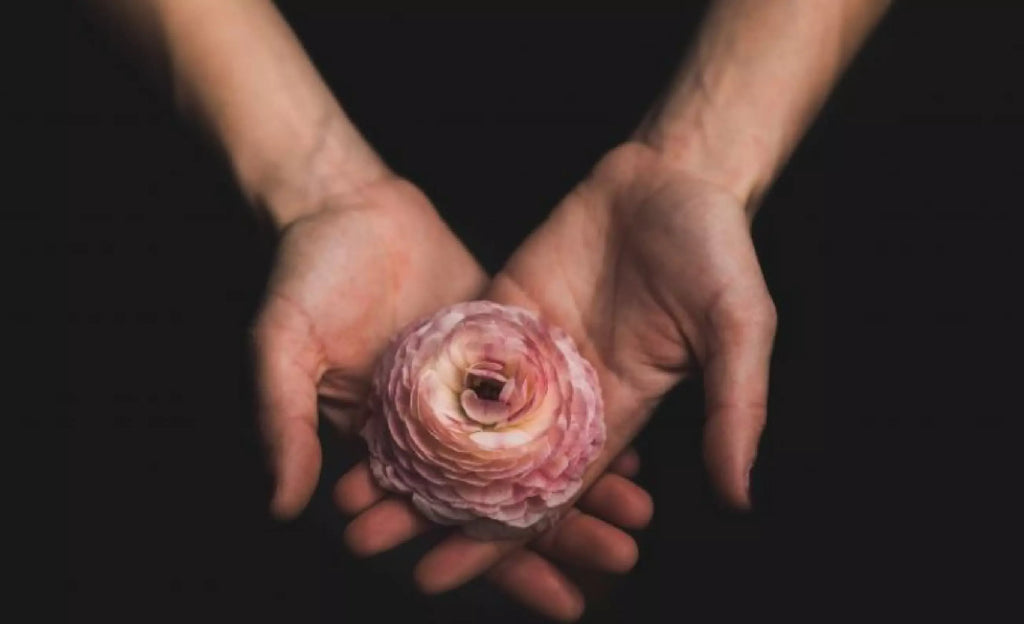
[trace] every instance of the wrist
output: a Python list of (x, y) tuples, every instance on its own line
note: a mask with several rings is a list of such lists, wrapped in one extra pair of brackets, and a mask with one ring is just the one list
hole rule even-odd
[(229, 155), (242, 191), (251, 205), (271, 221), (278, 232), (296, 220), (320, 211), (326, 203), (326, 199), (352, 195), (389, 174), (389, 170), (343, 115), (322, 121), (306, 140), (274, 150), (272, 158), (264, 158), (264, 148), (248, 155), (244, 150)]
[(687, 109), (679, 110), (669, 120), (656, 115), (637, 130), (633, 138), (651, 148), (666, 168), (679, 170), (716, 186), (737, 198), (752, 219), (775, 173), (777, 163), (768, 138), (716, 111), (694, 106)]

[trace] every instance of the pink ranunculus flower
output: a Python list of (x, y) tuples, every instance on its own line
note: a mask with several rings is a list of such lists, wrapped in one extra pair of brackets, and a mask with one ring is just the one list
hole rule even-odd
[(369, 405), (369, 417), (361, 432), (369, 446), (371, 473), (383, 488), (409, 495), (418, 510), (440, 524), (462, 524), (468, 534), (485, 538), (511, 537), (547, 528), (581, 488), (584, 471), (599, 453), (606, 439), (602, 398), (596, 373), (565, 332), (524, 309), (483, 301), (456, 304), (404, 329), (392, 342), (376, 369)]

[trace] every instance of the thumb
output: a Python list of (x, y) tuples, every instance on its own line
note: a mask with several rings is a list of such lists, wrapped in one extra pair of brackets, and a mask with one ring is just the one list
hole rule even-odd
[(723, 307), (709, 316), (709, 329), (704, 371), (706, 402), (708, 412), (704, 432), (704, 456), (713, 487), (727, 504), (742, 509), (750, 509), (749, 475), (756, 456), (758, 443), (766, 421), (769, 367), (776, 322), (775, 308), (766, 293), (763, 298)]
[(316, 486), (321, 464), (321, 453), (317, 432), (317, 397), (315, 380), (316, 358), (309, 330), (296, 326), (297, 321), (288, 310), (270, 306), (262, 313), (254, 328), (256, 388), (259, 423), (275, 483), (270, 512), (279, 519), (290, 519), (298, 515), (309, 501)]

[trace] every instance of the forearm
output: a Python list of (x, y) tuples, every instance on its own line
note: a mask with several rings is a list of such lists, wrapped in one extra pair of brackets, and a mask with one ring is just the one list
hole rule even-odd
[(637, 132), (639, 138), (655, 146), (672, 163), (724, 187), (744, 201), (751, 213), (821, 106), (835, 81), (887, 8), (889, 0), (718, 0), (713, 4), (691, 50), (665, 96)]
[(96, 0), (165, 71), (182, 112), (200, 121), (224, 149), (241, 188), (253, 204), (265, 210), (279, 227), (315, 208), (316, 197), (348, 191), (386, 174), (385, 166), (347, 118), (281, 15), (269, 0)]

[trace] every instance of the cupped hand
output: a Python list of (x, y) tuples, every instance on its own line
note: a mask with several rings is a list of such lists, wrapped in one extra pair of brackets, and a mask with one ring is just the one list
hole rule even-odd
[[(320, 413), (345, 433), (355, 432), (374, 364), (390, 338), (408, 323), (455, 302), (478, 298), (487, 283), (485, 273), (439, 217), (425, 196), (409, 182), (388, 176), (355, 191), (335, 195), (318, 202), (317, 210), (285, 227), (265, 300), (254, 326), (259, 416), (276, 482), (271, 510), (280, 518), (294, 517), (305, 507), (316, 485), (321, 463), (316, 421)], [(519, 550), (510, 554), (491, 574), (495, 583), (520, 600), (543, 612), (564, 616), (578, 611), (578, 592), (545, 558), (533, 551)], [(554, 541), (544, 553), (595, 567), (615, 567), (630, 567), (636, 555), (632, 538), (594, 516), (573, 511), (573, 524), (583, 531)], [(631, 527), (645, 524), (651, 513), (648, 495), (621, 475), (635, 474), (638, 458), (630, 453), (613, 467), (618, 473), (606, 475), (581, 504), (607, 521)], [(399, 534), (399, 542), (429, 526), (403, 501), (388, 498), (349, 528), (351, 544), (357, 552), (368, 554), (385, 548)], [(371, 481), (363, 463), (338, 484), (348, 509), (369, 507), (384, 495)], [(606, 555), (593, 564), (593, 550)]]
[[(699, 368), (703, 371), (707, 410), (704, 440), (705, 461), (714, 487), (726, 503), (742, 509), (751, 506), (748, 478), (766, 416), (769, 363), (777, 318), (754, 251), (745, 200), (673, 164), (656, 150), (642, 143), (627, 143), (608, 154), (587, 179), (567, 196), (547, 221), (521, 247), (491, 284), (489, 298), (536, 309), (569, 332), (598, 371), (604, 394), (608, 432), (604, 464), (627, 445), (666, 391)], [(602, 469), (602, 461), (590, 468), (595, 475)]]
[(272, 511), (282, 519), (297, 515), (307, 503), (317, 483), (321, 458), (317, 430), (318, 411), (345, 432), (354, 430), (374, 363), (392, 335), (409, 323), (450, 304), (478, 296), (486, 284), (486, 274), (439, 217), (430, 202), (415, 186), (397, 177), (386, 176), (361, 187), (318, 200), (314, 211), (284, 227), (265, 299), (254, 326), (259, 416), (275, 479)]
[[(588, 470), (582, 504), (612, 487), (619, 488), (613, 508), (600, 511), (623, 527), (641, 526), (651, 510), (645, 493), (627, 481), (608, 486), (598, 479), (641, 428), (660, 399), (670, 388), (699, 367), (703, 369), (708, 411), (705, 429), (705, 455), (712, 482), (725, 501), (741, 509), (750, 506), (748, 478), (765, 418), (769, 359), (775, 330), (775, 312), (756, 258), (742, 199), (667, 162), (659, 153), (643, 144), (629, 143), (611, 152), (518, 250), (488, 288), (488, 299), (533, 309), (571, 334), (598, 372), (604, 394), (608, 439), (601, 456)], [(341, 481), (335, 495), (341, 508), (362, 514), (349, 526), (349, 542), (372, 553), (389, 547), (418, 532), (420, 520), (402, 502), (378, 499), (364, 467), (357, 467)], [(416, 575), (421, 588), (433, 592), (448, 590), (487, 570), (501, 578), (506, 563), (496, 564), (521, 546), (520, 541), (480, 542), (455, 533), (432, 550), (417, 566)], [(635, 544), (625, 539), (605, 539), (611, 550), (587, 549), (584, 534), (591, 530), (574, 511), (538, 541), (542, 549), (560, 541), (573, 542), (606, 569), (614, 569), (616, 562), (630, 561), (630, 554), (615, 551)], [(545, 569), (548, 587), (566, 587), (567, 581), (554, 569)], [(582, 608), (582, 599), (568, 590), (552, 590)], [(618, 529), (601, 527), (593, 536)]]

